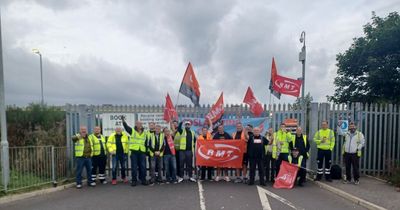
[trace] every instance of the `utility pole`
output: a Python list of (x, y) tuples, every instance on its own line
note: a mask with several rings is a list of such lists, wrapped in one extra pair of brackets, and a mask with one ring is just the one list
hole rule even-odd
[(7, 133), (6, 114), (5, 99), (4, 78), (3, 60), (2, 51), (2, 46), (1, 25), (1, 10), (0, 12), (0, 114), (1, 136), (1, 163), (2, 175), (1, 180), (4, 187), (4, 190), (7, 191), (8, 184), (9, 180), (9, 146), (7, 138)]
[(306, 126), (307, 104), (305, 100), (305, 71), (306, 53), (306, 42), (305, 37), (306, 39), (306, 35), (305, 31), (302, 31), (300, 39), (300, 43), (303, 43), (303, 46), (300, 53), (299, 54), (299, 60), (302, 64), (302, 89), (301, 94), (302, 92), (301, 99), (301, 104), (303, 112), (303, 116), (301, 121), (301, 125), (302, 127), (304, 132), (306, 132)]

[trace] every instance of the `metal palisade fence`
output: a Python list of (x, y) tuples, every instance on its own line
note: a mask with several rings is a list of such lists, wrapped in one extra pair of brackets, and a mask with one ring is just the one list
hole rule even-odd
[[(400, 159), (400, 140), (399, 136), (400, 126), (400, 121), (399, 106), (390, 104), (363, 104), (359, 103), (343, 104), (317, 103), (311, 103), (307, 110), (306, 126), (304, 126), (312, 147), (310, 162), (308, 167), (312, 169), (316, 169), (316, 146), (312, 140), (316, 131), (320, 128), (320, 124), (324, 120), (328, 121), (331, 129), (335, 130), (336, 144), (333, 155), (333, 163), (342, 165), (343, 158), (341, 149), (345, 138), (337, 133), (337, 124), (339, 120), (344, 120), (353, 121), (358, 125), (358, 129), (365, 134), (366, 143), (360, 165), (362, 174), (381, 175), (391, 172), (390, 170), (395, 161)], [(79, 132), (79, 125), (87, 125), (90, 133), (94, 126), (102, 124), (101, 114), (106, 113), (133, 113), (137, 116), (140, 113), (163, 113), (163, 106), (147, 105), (103, 105), (99, 106), (77, 105), (66, 105), (67, 117), (67, 143), (68, 153), (72, 158), (72, 145), (70, 138), (73, 134)], [(297, 110), (290, 104), (274, 104), (272, 105), (264, 105), (265, 111), (262, 116), (268, 119), (269, 124), (276, 132), (281, 122), (288, 118), (296, 118), (300, 123), (303, 115), (302, 110)], [(177, 109), (179, 117), (195, 117), (204, 118), (210, 109), (210, 105), (204, 105), (200, 107), (195, 107), (190, 106), (178, 106)], [(226, 105), (224, 117), (229, 119), (238, 118), (250, 118), (252, 115), (247, 105)], [(71, 157), (70, 159), (70, 167), (74, 164)]]

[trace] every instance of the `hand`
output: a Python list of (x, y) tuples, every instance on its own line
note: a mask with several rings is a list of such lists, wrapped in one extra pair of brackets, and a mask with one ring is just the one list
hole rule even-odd
[(122, 115), (121, 118), (122, 122), (125, 122), (125, 116)]
[(75, 135), (79, 140), (81, 137), (81, 135), (79, 133)]
[(159, 156), (160, 154), (159, 150), (158, 152), (157, 150), (155, 153), (156, 156)]
[(323, 143), (327, 142), (326, 141), (326, 137), (322, 137), (324, 138), (320, 141)]

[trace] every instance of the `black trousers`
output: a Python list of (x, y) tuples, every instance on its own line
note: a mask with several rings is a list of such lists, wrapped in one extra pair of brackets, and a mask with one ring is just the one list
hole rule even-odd
[(192, 177), (193, 175), (193, 163), (192, 165), (193, 159), (193, 154), (191, 150), (187, 151), (178, 151), (179, 155), (179, 162), (180, 170), (179, 170), (182, 176), (179, 176), (183, 178), (184, 175), (184, 171), (186, 165), (186, 170), (189, 177)]
[(282, 161), (288, 161), (288, 153), (280, 153), (277, 160), (276, 161), (276, 174), (278, 174), (280, 169), (280, 164), (281, 166)]
[(95, 181), (98, 173), (98, 179), (102, 182), (106, 179), (105, 170), (106, 166), (107, 156), (103, 155), (99, 155), (97, 156), (93, 156), (92, 159), (92, 180)]
[[(332, 154), (331, 150), (326, 150), (318, 149), (317, 160), (317, 165), (318, 163), (317, 170), (317, 179), (321, 179), (325, 171), (325, 179), (329, 179), (331, 178), (330, 174), (331, 162), (331, 158)], [(323, 165), (325, 161), (325, 170), (324, 169)]]
[(272, 158), (272, 154), (267, 154), (264, 158), (265, 175), (266, 181), (270, 181), (272, 182), (276, 176), (275, 172), (276, 166), (276, 160)]
[(213, 167), (202, 166), (201, 169), (201, 178), (203, 181), (206, 177), (206, 171), (207, 173), (207, 179), (210, 180), (212, 179)]
[(306, 170), (302, 168), (300, 168), (297, 175), (299, 185), (300, 184), (301, 184), (305, 182), (306, 178)]
[(176, 151), (176, 156), (175, 154), (176, 160), (177, 175), (179, 177), (183, 177), (183, 174), (181, 173), (180, 162), (180, 157), (179, 153), (180, 155), (179, 151)]
[(265, 184), (264, 177), (264, 173), (263, 158), (250, 158), (249, 156), (250, 170), (250, 177), (249, 182), (254, 184), (255, 178), (256, 167), (258, 168), (260, 183), (261, 185)]
[(356, 153), (345, 153), (344, 156), (346, 172), (346, 177), (347, 181), (351, 181), (352, 176), (351, 171), (352, 168), (353, 170), (353, 177), (355, 181), (358, 181), (360, 176), (359, 173), (359, 158)]

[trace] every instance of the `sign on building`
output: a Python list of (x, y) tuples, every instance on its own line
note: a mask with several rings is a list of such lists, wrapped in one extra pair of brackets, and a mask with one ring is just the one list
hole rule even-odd
[(338, 120), (337, 127), (337, 131), (339, 135), (344, 135), (347, 131), (348, 133), (349, 122), (348, 120)]
[(138, 116), (138, 120), (142, 122), (145, 129), (147, 129), (149, 128), (149, 124), (150, 122), (154, 122), (157, 124), (162, 126), (162, 128), (167, 127), (169, 127), (169, 124), (163, 119), (164, 115), (163, 113), (139, 113)]
[(135, 120), (135, 114), (133, 113), (106, 113), (102, 114), (102, 132), (104, 136), (110, 136), (115, 130), (115, 128), (120, 127), (124, 130), (122, 120), (122, 116), (124, 116), (127, 123), (132, 127), (134, 126)]

